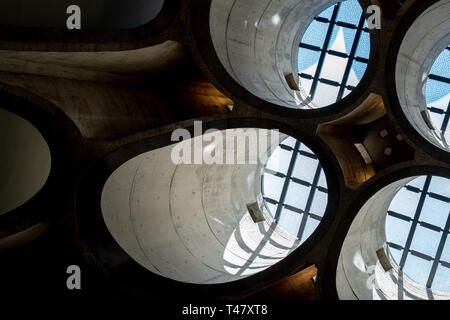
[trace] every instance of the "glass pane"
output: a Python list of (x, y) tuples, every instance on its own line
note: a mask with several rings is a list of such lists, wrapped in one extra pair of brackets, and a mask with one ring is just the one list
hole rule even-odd
[[(315, 51), (303, 48), (299, 48), (298, 59), (298, 68), (300, 73), (304, 73), (314, 77), (317, 68), (317, 64), (319, 60), (320, 56), (320, 52), (319, 51)], [(301, 79), (304, 80), (306, 79)]]
[(449, 292), (450, 290), (450, 269), (440, 264), (439, 264), (433, 281), (432, 288), (432, 289), (444, 292)]
[(277, 147), (272, 154), (267, 162), (266, 168), (285, 174), (287, 173), (288, 169), (291, 159), (292, 155), (292, 151), (288, 151), (283, 149), (279, 147)]
[(432, 265), (432, 261), (428, 261), (415, 256), (411, 254), (408, 254), (403, 270), (406, 275), (414, 281), (419, 284), (426, 285), (431, 269)]
[(329, 25), (328, 23), (318, 22), (320, 21), (313, 20), (308, 27), (304, 34), (302, 39), (302, 43), (320, 47), (322, 47), (324, 43)]
[(315, 193), (313, 201), (311, 206), (310, 213), (313, 213), (322, 217), (325, 212), (327, 204), (328, 196), (326, 193), (317, 190)]
[(411, 222), (407, 222), (388, 215), (386, 218), (386, 235), (387, 241), (400, 245), (404, 247), (412, 224)]
[(367, 68), (367, 65), (368, 64), (353, 60), (352, 68), (358, 80), (361, 80), (363, 77)]
[(391, 247), (389, 247), (389, 251), (392, 257), (397, 264), (397, 266), (400, 262), (403, 252), (403, 250), (401, 250)]
[(310, 192), (310, 188), (293, 182), (291, 180), (286, 196), (285, 203), (291, 206), (304, 210), (307, 202), (308, 197)]
[(325, 187), (326, 189), (327, 185), (326, 177), (323, 170), (322, 168), (320, 175), (319, 181), (318, 184), (320, 187)]
[(402, 214), (411, 218), (413, 218), (415, 214), (420, 197), (421, 193), (410, 191), (403, 187), (396, 195), (392, 201), (388, 210), (398, 213)]
[(263, 179), (263, 184), (264, 196), (270, 198), (274, 200), (279, 201), (279, 200), (285, 179), (277, 177), (273, 175), (266, 173), (265, 172)]
[(444, 229), (448, 216), (450, 207), (450, 203), (444, 202), (427, 196), (424, 202), (423, 209), (420, 216), (420, 220), (434, 225)]
[(304, 241), (308, 238), (309, 238), (311, 234), (312, 234), (319, 224), (319, 221), (316, 220), (309, 217), (308, 218), (305, 227), (305, 229), (302, 237), (301, 240)]
[(271, 203), (266, 201), (265, 203), (267, 208), (267, 209), (272, 217), (273, 218), (274, 218), (276, 213), (277, 207), (277, 205)]
[(357, 1), (343, 1), (341, 4), (340, 10), (337, 17), (337, 21), (344, 22), (352, 24), (356, 26), (359, 24), (359, 21), (362, 14), (362, 10), (361, 7)]
[(450, 181), (449, 179), (437, 176), (433, 176), (431, 180), (430, 185), (428, 191), (433, 193), (442, 195), (448, 198), (450, 198)]
[(417, 178), (416, 178), (407, 184), (409, 186), (411, 186), (417, 188), (421, 190), (423, 190), (423, 188), (426, 178), (426, 176), (421, 176)]
[(337, 5), (332, 5), (322, 11), (318, 16), (322, 18), (331, 19), (333, 13), (334, 7)]
[(440, 260), (445, 262), (450, 263), (450, 237), (447, 233), (447, 236), (445, 244), (442, 255)]
[(366, 32), (362, 32), (361, 35), (360, 40), (357, 47), (356, 56), (362, 58), (369, 59), (370, 53), (370, 34)]
[(443, 233), (439, 232), (425, 228), (425, 227), (418, 225), (415, 231), (411, 245), (411, 249), (427, 255), (433, 257), (435, 257), (442, 234)]
[(296, 141), (293, 137), (287, 137), (286, 139), (282, 141), (282, 144), (290, 147), (293, 148), (295, 147)]
[(304, 156), (298, 156), (297, 159), (293, 172), (293, 177), (302, 180), (306, 182), (312, 183), (319, 163), (317, 160)]
[(301, 219), (303, 215), (289, 210), (285, 208), (284, 207), (281, 211), (280, 218), (278, 224), (283, 229), (291, 234), (297, 234), (301, 221)]

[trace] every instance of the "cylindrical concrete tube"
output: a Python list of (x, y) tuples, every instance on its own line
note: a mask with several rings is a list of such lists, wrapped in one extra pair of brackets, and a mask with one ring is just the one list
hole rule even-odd
[[(217, 54), (227, 72), (243, 87), (256, 96), (269, 102), (279, 105), (292, 108), (317, 108), (303, 89), (298, 74), (298, 56), (299, 44), (305, 31), (315, 16), (328, 6), (341, 1), (321, 0), (263, 0), (212, 0), (210, 15), (210, 27), (212, 40)], [(285, 78), (292, 75), (299, 86), (299, 90), (290, 86)]]
[(438, 129), (434, 128), (430, 122), (427, 113), (427, 105), (425, 97), (425, 87), (427, 78), (431, 68), (435, 60), (439, 55), (450, 43), (450, 0), (441, 0), (431, 6), (418, 17), (410, 27), (403, 39), (400, 48), (397, 59), (395, 75), (397, 93), (401, 108), (406, 117), (410, 123), (424, 138), (437, 147), (450, 152), (450, 148)]
[[(397, 192), (416, 177), (408, 177), (392, 183), (375, 193), (362, 207), (353, 221), (342, 246), (336, 270), (336, 288), (339, 298), (343, 300), (408, 300), (412, 299), (423, 300), (450, 300), (450, 293), (438, 292), (417, 283), (403, 274), (396, 263), (390, 255), (387, 248), (385, 227), (387, 212), (391, 203)], [(392, 269), (385, 271), (376, 253), (380, 248), (384, 251)]]
[[(230, 129), (206, 134), (142, 154), (126, 162), (111, 175), (104, 186), (101, 202), (103, 218), (114, 239), (133, 259), (152, 272), (168, 278), (188, 283), (201, 284), (224, 283), (240, 279), (259, 272), (282, 260), (300, 245), (299, 240), (279, 227), (264, 207), (261, 196), (261, 176), (266, 157), (280, 142), (284, 135), (273, 135), (273, 131), (262, 129)], [(174, 161), (174, 152), (184, 147), (195, 152), (200, 149), (200, 155), (211, 152), (211, 142), (215, 145), (215, 152), (222, 150), (224, 164), (218, 163), (187, 164)], [(251, 159), (255, 152), (248, 142), (244, 147), (243, 163), (227, 164), (230, 153), (238, 162), (239, 141), (233, 149), (227, 134), (232, 134), (238, 139), (255, 139), (260, 146), (265, 145), (264, 149), (259, 148), (258, 157)], [(254, 222), (246, 205), (257, 203), (265, 219), (260, 222)], [(213, 135), (226, 137), (220, 146), (218, 138), (206, 140), (210, 143), (201, 142)]]

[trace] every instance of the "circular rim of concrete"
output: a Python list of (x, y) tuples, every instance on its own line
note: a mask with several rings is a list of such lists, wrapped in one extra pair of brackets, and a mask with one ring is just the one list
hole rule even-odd
[(412, 166), (400, 169), (389, 173), (385, 173), (382, 177), (363, 186), (347, 211), (347, 212), (338, 223), (337, 230), (333, 238), (327, 254), (323, 270), (319, 279), (320, 283), (319, 290), (321, 291), (323, 299), (339, 300), (336, 285), (336, 276), (339, 257), (347, 234), (355, 218), (367, 201), (368, 201), (383, 188), (404, 178), (412, 177), (430, 174), (450, 178), (450, 168), (422, 165), (420, 166)]
[(135, 28), (111, 30), (112, 29), (103, 29), (69, 30), (65, 28), (40, 28), (26, 27), (22, 28), (8, 27), (4, 27), (0, 28), (0, 49), (5, 50), (46, 51), (50, 48), (54, 51), (115, 51), (137, 49), (161, 42), (154, 38), (165, 32), (172, 23), (179, 11), (181, 0), (166, 0), (158, 16), (148, 23)]
[(389, 45), (385, 69), (386, 71), (385, 77), (387, 98), (389, 103), (386, 103), (386, 107), (390, 113), (396, 118), (396, 122), (402, 131), (405, 132), (405, 136), (411, 139), (413, 143), (419, 146), (429, 154), (439, 159), (450, 162), (450, 153), (434, 145), (420, 134), (414, 127), (407, 118), (400, 104), (397, 93), (396, 78), (396, 73), (397, 57), (403, 40), (407, 32), (421, 14), (427, 9), (440, 0), (431, 0), (429, 1), (417, 1), (411, 5), (401, 18), (397, 27), (395, 30)]
[[(370, 93), (368, 89), (375, 78), (379, 64), (379, 53), (377, 49), (379, 47), (380, 37), (379, 31), (375, 29), (370, 30), (370, 52), (369, 63), (363, 77), (354, 91), (334, 104), (321, 108), (305, 110), (285, 107), (270, 103), (252, 94), (235, 81), (228, 73), (220, 61), (214, 47), (210, 31), (209, 16), (210, 8), (212, 0), (200, 0), (191, 2), (189, 21), (192, 35), (195, 45), (193, 49), (193, 54), (202, 70), (210, 79), (216, 87), (227, 95), (236, 98), (265, 112), (275, 115), (292, 118), (304, 118), (333, 117), (346, 115), (352, 111), (364, 101)], [(367, 18), (367, 7), (373, 4), (369, 0), (358, 0)], [(341, 2), (336, 0), (330, 0), (330, 4)], [(192, 7), (195, 2), (196, 8)]]
[(45, 100), (22, 89), (0, 84), (0, 100), (1, 108), (26, 120), (37, 129), (49, 147), (51, 158), (51, 166), (49, 175), (44, 185), (33, 197), (20, 206), (0, 216), (0, 237), (3, 238), (24, 230), (39, 222), (47, 222), (61, 217), (67, 196), (67, 190), (64, 186), (69, 184), (70, 180), (68, 175), (73, 162), (77, 158), (76, 153), (82, 150), (80, 146), (82, 138), (78, 129), (72, 121), (58, 108)]
[[(243, 279), (223, 284), (189, 284), (176, 281), (154, 274), (137, 263), (120, 247), (109, 232), (103, 218), (100, 201), (103, 187), (111, 173), (127, 161), (142, 153), (172, 144), (170, 140), (171, 132), (146, 138), (123, 146), (110, 153), (100, 160), (87, 172), (78, 188), (76, 203), (76, 217), (79, 246), (84, 248), (84, 254), (100, 275), (108, 276), (122, 285), (131, 286), (130, 290), (155, 287), (163, 290), (158, 293), (159, 297), (169, 296), (181, 298), (185, 293), (194, 296), (213, 298), (244, 296), (257, 291), (298, 271), (304, 266), (312, 263), (305, 258), (327, 233), (334, 219), (338, 208), (340, 184), (338, 180), (342, 173), (336, 172), (339, 167), (336, 160), (326, 145), (316, 138), (272, 120), (264, 119), (237, 118), (233, 119), (209, 121), (203, 124), (203, 130), (214, 129), (250, 128), (277, 129), (305, 143), (317, 156), (321, 162), (331, 188), (327, 208), (321, 223), (311, 236), (298, 248), (280, 262), (263, 271)], [(102, 259), (105, 255), (105, 250), (110, 254), (128, 261), (114, 268), (109, 267), (106, 259)], [(193, 127), (186, 127), (193, 136)]]

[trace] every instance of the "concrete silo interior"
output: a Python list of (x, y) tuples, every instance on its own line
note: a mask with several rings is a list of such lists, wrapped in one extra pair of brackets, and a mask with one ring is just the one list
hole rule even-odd
[[(164, 303), (197, 301), (257, 305), (260, 301), (297, 303), (306, 300), (450, 300), (450, 160), (448, 140), (450, 113), (450, 0), (188, 0), (154, 1), (42, 1), (5, 1), (0, 5), (0, 177), (0, 283), (9, 300), (26, 299), (136, 300)], [(80, 26), (69, 29), (69, 20)], [(76, 4), (80, 12), (67, 8)], [(180, 309), (168, 308), (177, 315)]]

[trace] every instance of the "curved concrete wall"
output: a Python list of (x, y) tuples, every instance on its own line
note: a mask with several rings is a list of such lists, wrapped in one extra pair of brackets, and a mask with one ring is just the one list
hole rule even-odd
[[(109, 231), (122, 248), (136, 261), (149, 270), (165, 277), (184, 282), (201, 284), (222, 283), (239, 279), (261, 271), (278, 262), (299, 246), (299, 241), (277, 226), (259, 201), (261, 172), (267, 150), (262, 154), (262, 160), (255, 164), (176, 164), (171, 161), (172, 148), (182, 145), (190, 147), (203, 138), (201, 136), (142, 154), (130, 160), (117, 169), (108, 180), (103, 190), (101, 203), (103, 216)], [(247, 204), (259, 202), (265, 218), (263, 222), (255, 223), (248, 213)], [(258, 136), (267, 134), (267, 130), (246, 128), (247, 132), (256, 132)], [(235, 152), (224, 145), (224, 155)], [(279, 138), (274, 145), (279, 144)]]
[(313, 103), (305, 100), (307, 96), (302, 88), (300, 82), (300, 91), (296, 91), (290, 88), (285, 78), (288, 74), (293, 74), (299, 84), (297, 61), (300, 40), (309, 24), (317, 14), (328, 6), (339, 1), (323, 0), (212, 0), (210, 12), (210, 26), (212, 40), (218, 56), (223, 65), (230, 75), (242, 86), (250, 92), (262, 99), (278, 105), (294, 108), (317, 108)]
[(409, 29), (402, 42), (397, 59), (396, 72), (396, 84), (399, 101), (403, 111), (409, 121), (423, 137), (439, 148), (450, 151), (450, 148), (441, 135), (439, 129), (433, 130), (428, 127), (421, 113), (427, 110), (427, 106), (425, 97), (426, 81), (428, 75), (435, 60), (443, 50), (450, 42), (450, 0), (443, 0), (434, 4), (418, 17)]
[[(386, 241), (385, 226), (387, 211), (397, 192), (416, 177), (410, 177), (395, 182), (383, 188), (370, 198), (360, 210), (353, 222), (344, 241), (339, 258), (336, 274), (336, 288), (340, 299), (345, 300), (425, 300), (432, 299), (437, 300), (450, 298), (449, 294), (434, 291), (416, 283), (403, 274), (388, 252)], [(377, 256), (376, 251), (383, 248), (393, 268), (385, 272)]]
[(38, 1), (32, 0), (9, 0), (7, 1), (2, 1), (0, 15), (0, 25), (12, 27), (41, 27), (66, 28), (66, 21), (69, 16), (66, 12), (67, 7), (71, 5), (78, 5), (81, 10), (81, 18), (82, 28), (108, 28), (117, 29), (134, 28), (149, 22), (155, 18), (161, 10), (165, 0), (133, 0), (131, 5), (130, 1), (116, 0), (98, 0), (94, 1), (84, 0), (72, 1), (74, 0), (42, 0)]
[(40, 133), (33, 125), (24, 119), (12, 113), (0, 108), (0, 156), (1, 160), (0, 165), (0, 215), (8, 212), (22, 205), (35, 195), (44, 185), (50, 173), (51, 161), (51, 157), (49, 147)]

